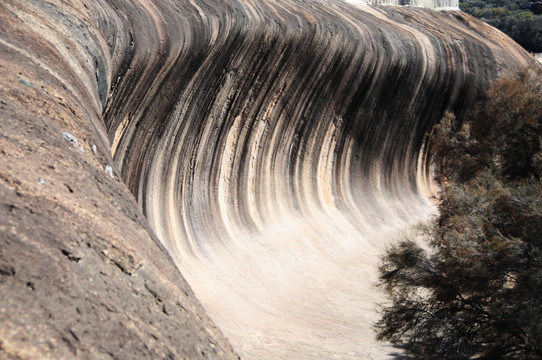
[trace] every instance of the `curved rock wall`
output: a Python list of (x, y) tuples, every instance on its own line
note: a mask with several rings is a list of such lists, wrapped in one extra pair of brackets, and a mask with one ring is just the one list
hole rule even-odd
[(111, 159), (109, 142), (102, 117), (103, 104), (107, 101), (112, 77), (122, 66), (131, 45), (129, 13), (108, 2), (25, 1), (0, 1), (0, 178), (0, 359), (204, 359), (213, 358), (238, 359), (230, 345), (206, 314), (165, 250), (152, 233)]
[[(429, 196), (433, 193), (425, 144), (433, 123), (448, 109), (462, 116), (495, 77), (528, 62), (529, 56), (503, 34), (460, 12), (437, 12), (422, 9), (357, 7), (336, 1), (168, 1), (88, 0), (75, 2), (5, 1), (2, 5), (2, 99), (2, 232), (6, 234), (0, 273), (2, 295), (17, 294), (2, 314), (2, 352), (45, 349), (52, 354), (87, 354), (95, 351), (130, 358), (125, 342), (130, 341), (137, 357), (154, 357), (158, 353), (190, 356), (234, 356), (220, 332), (213, 326), (175, 268), (179, 268), (214, 321), (244, 358), (383, 358), (395, 350), (374, 342), (371, 327), (377, 302), (384, 300), (374, 287), (376, 264), (386, 245), (401, 232), (434, 214)], [(57, 331), (49, 336), (38, 330), (51, 324)], [(37, 314), (29, 318), (23, 315), (29, 308)], [(30, 258), (38, 259), (33, 266), (25, 266)], [(152, 228), (137, 212), (137, 205)]]

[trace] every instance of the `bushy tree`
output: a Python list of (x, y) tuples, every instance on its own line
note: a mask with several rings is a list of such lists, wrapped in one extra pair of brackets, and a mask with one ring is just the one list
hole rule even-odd
[(529, 51), (537, 53), (542, 52), (542, 2), (539, 0), (517, 0), (513, 1), (507, 0), (460, 0), (460, 9), (481, 20), (499, 29), (508, 35), (522, 46)]
[[(406, 239), (389, 249), (380, 266), (380, 282), (391, 298), (391, 305), (382, 309), (382, 316), (376, 327), (378, 338), (403, 346), (409, 354), (422, 359), (542, 359), (542, 184), (540, 178), (542, 171), (542, 70), (531, 68), (516, 76), (498, 81), (488, 91), (486, 100), (475, 109), (467, 122), (459, 125), (453, 115), (447, 114), (435, 128), (431, 140), (440, 186), (438, 216), (432, 224), (420, 228), (420, 237), (415, 241)], [(427, 239), (427, 246), (420, 247), (420, 238)]]

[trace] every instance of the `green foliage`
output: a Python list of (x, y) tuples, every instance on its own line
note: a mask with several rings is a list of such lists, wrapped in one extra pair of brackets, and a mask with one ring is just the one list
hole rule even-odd
[(473, 113), (471, 122), (466, 123), (456, 132), (454, 128), (455, 118), (452, 114), (447, 114), (441, 123), (435, 127), (435, 134), (433, 143), (435, 151), (435, 159), (441, 163), (440, 175), (451, 177), (451, 180), (464, 182), (475, 176), (482, 169), (491, 169), (499, 178), (503, 177), (509, 180), (514, 180), (534, 178), (539, 179), (542, 172), (541, 164), (542, 156), (540, 139), (542, 135), (542, 125), (539, 121), (542, 117), (542, 70), (533, 68), (512, 78), (499, 80), (487, 93), (488, 100), (477, 107)]
[(447, 114), (431, 135), (441, 190), (439, 194), (439, 215), (432, 225), (420, 229), (420, 234), (429, 239), (429, 250), (422, 249), (414, 240), (404, 240), (389, 250), (380, 267), (380, 283), (388, 293), (392, 302), (390, 306), (383, 308), (381, 320), (376, 324), (378, 337), (404, 346), (407, 352), (422, 359), (542, 359), (542, 184), (540, 180), (542, 132), (542, 70), (528, 69), (515, 77), (498, 81), (488, 92), (487, 100), (475, 109), (469, 121), (458, 126), (453, 115)]
[(517, 0), (519, 1), (501, 0), (460, 0), (460, 8), (471, 15), (497, 28), (508, 35), (522, 46), (529, 51), (536, 53), (542, 52), (542, 3), (539, 1)]

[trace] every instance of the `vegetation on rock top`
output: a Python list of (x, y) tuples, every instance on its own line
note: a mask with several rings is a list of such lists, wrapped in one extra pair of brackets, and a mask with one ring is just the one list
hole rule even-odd
[(460, 9), (465, 12), (499, 29), (508, 35), (528, 51), (535, 53), (542, 53), (542, 1), (538, 0), (460, 0)]

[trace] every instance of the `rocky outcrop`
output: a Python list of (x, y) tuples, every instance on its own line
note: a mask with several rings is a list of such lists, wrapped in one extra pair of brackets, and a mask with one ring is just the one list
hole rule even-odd
[(409, 6), (426, 8), (433, 9), (459, 10), (459, 0), (368, 0), (365, 4), (376, 6), (380, 5), (403, 6)]
[(171, 258), (153, 234), (111, 159), (109, 142), (102, 117), (103, 106), (107, 99), (112, 78), (124, 64), (125, 55), (114, 46), (130, 49), (129, 27), (134, 25), (128, 19), (130, 14), (112, 4), (95, 2), (23, 1), (13, 0), (0, 3), (0, 78), (0, 269), (0, 359), (109, 359), (237, 358), (229, 344), (209, 318), (176, 268)]
[(528, 62), (529, 56), (503, 34), (460, 12), (437, 12), (423, 9), (358, 7), (337, 1), (63, 0), (4, 0), (0, 5), (0, 95), (0, 358), (236, 358), (222, 331), (244, 358), (382, 358), (394, 350), (374, 342), (371, 327), (377, 302), (383, 300), (374, 286), (376, 263), (387, 243), (401, 231), (433, 214), (426, 143), (433, 123), (448, 109), (462, 116), (494, 78)]

